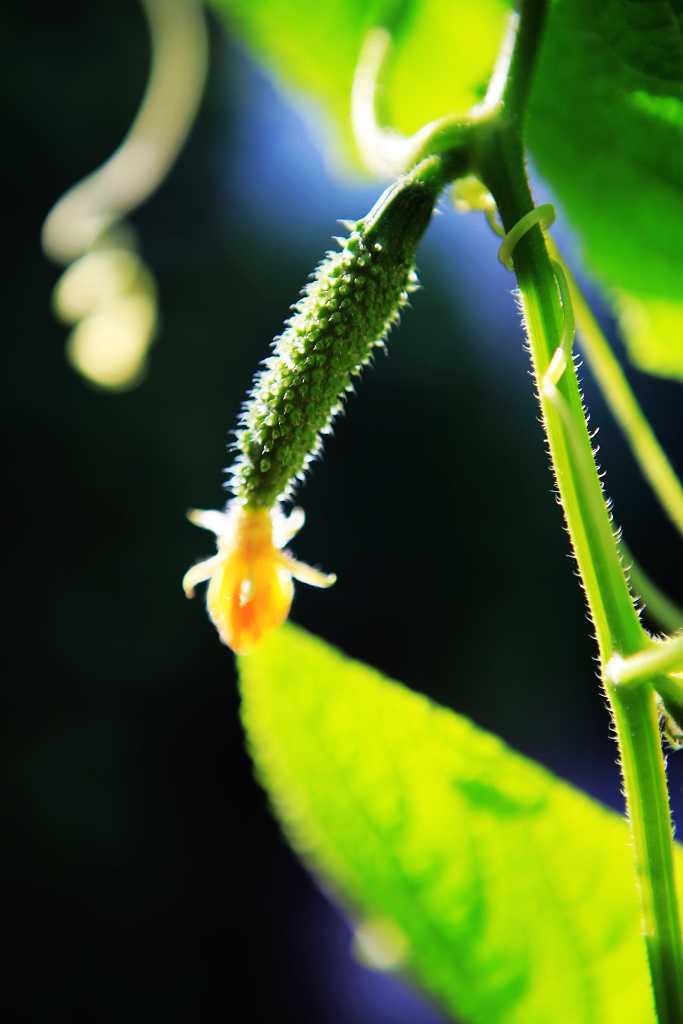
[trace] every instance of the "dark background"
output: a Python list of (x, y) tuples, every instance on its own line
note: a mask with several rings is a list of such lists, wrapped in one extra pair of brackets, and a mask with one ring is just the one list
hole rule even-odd
[[(40, 254), (41, 220), (63, 191), (107, 157), (128, 128), (144, 86), (149, 52), (144, 21), (133, 1), (67, 2), (43, 8), (17, 3), (4, 7), (3, 306), (4, 401), (9, 445), (5, 459), (7, 670), (4, 695), (3, 917), (12, 952), (2, 990), (3, 1020), (42, 1021), (57, 1015), (72, 1021), (270, 1019), (337, 1024), (425, 1024), (441, 1019), (396, 982), (365, 970), (350, 957), (350, 929), (285, 847), (244, 755), (232, 656), (219, 643), (199, 601), (186, 602), (179, 586), (184, 570), (211, 550), (211, 540), (184, 521), (187, 507), (219, 507), (226, 441), (254, 369), (343, 216), (362, 216), (380, 189), (330, 172), (309, 128), (215, 21), (211, 22), (212, 62), (204, 103), (189, 141), (165, 185), (133, 217), (145, 258), (158, 279), (162, 326), (147, 379), (129, 394), (110, 395), (85, 385), (63, 359), (65, 331), (50, 315), (50, 294), (60, 272)], [(295, 547), (297, 556), (339, 573), (339, 584), (327, 593), (298, 587), (293, 618), (344, 649), (457, 709), (615, 807), (620, 806), (618, 771), (592, 661), (595, 652), (552, 488), (508, 274), (495, 264), (496, 242), (476, 217), (455, 216), (445, 205), (419, 256), (423, 288), (373, 372), (367, 374), (299, 496), (309, 520)], [(640, 477), (590, 378), (585, 388), (617, 517), (633, 550), (661, 584), (682, 600), (680, 544)], [(639, 395), (679, 468), (683, 467), (681, 387), (633, 372)], [(674, 807), (683, 815), (681, 765), (671, 760)]]

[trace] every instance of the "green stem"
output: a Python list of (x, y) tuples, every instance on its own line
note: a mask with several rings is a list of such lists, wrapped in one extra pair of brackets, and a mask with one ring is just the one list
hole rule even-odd
[[(570, 362), (555, 388), (544, 392), (543, 381), (548, 365), (562, 338), (562, 314), (555, 276), (540, 228), (534, 227), (518, 241), (512, 257), (518, 281), (545, 429), (561, 502), (595, 628), (603, 667), (615, 655), (630, 656), (646, 649), (650, 643), (639, 622), (621, 564), (619, 552), (594, 459), (575, 371)], [(639, 887), (645, 939), (659, 1024), (680, 1024), (683, 1019), (683, 957), (673, 867), (672, 827), (654, 691), (649, 681), (632, 688), (605, 684), (616, 728)], [(522, 136), (515, 130), (509, 130), (505, 120), (494, 119), (481, 125), (475, 156), (476, 167), (495, 200), (507, 232), (534, 206), (524, 170)]]
[[(615, 653), (604, 669), (605, 685), (614, 717), (627, 796), (645, 941), (659, 1021), (666, 1022), (680, 1021), (683, 1007), (683, 961), (673, 859), (672, 829), (664, 764), (659, 731), (659, 714), (652, 683), (665, 698), (671, 698), (669, 683), (674, 681), (664, 674), (683, 666), (683, 636), (679, 636), (624, 659)], [(571, 442), (570, 450), (577, 455), (576, 425), (566, 418), (570, 409), (558, 395), (557, 403)], [(588, 474), (579, 453), (579, 470), (584, 481), (588, 482)]]
[(548, 0), (521, 0), (519, 7), (519, 19), (501, 98), (502, 112), (508, 130), (521, 138), (523, 133), (523, 125), (538, 54), (542, 41), (549, 7)]
[(679, 532), (683, 535), (683, 487), (642, 410), (619, 363), (585, 299), (572, 276), (568, 274), (578, 330), (582, 343), (582, 349), (616, 419), (624, 433), (643, 474), (650, 484), (662, 507)]
[(683, 708), (683, 678), (670, 675), (662, 675), (657, 678), (656, 685), (656, 690), (666, 703), (666, 708), (677, 709)]
[(683, 635), (655, 644), (651, 649), (632, 656), (623, 660), (616, 655), (608, 665), (606, 671), (606, 677), (610, 683), (623, 687), (643, 682), (660, 673), (667, 673), (677, 671), (683, 671)]
[(629, 575), (633, 591), (644, 601), (644, 609), (649, 618), (667, 633), (671, 634), (683, 629), (683, 610), (666, 594), (658, 587), (639, 564), (622, 540), (621, 544), (622, 556), (625, 562), (630, 566)]
[[(645, 638), (627, 586), (597, 470), (594, 464), (591, 442), (586, 426), (578, 383), (573, 367), (569, 366), (558, 384), (558, 390), (568, 405), (576, 431), (575, 439), (569, 439), (561, 416), (547, 396), (540, 393), (541, 408), (560, 497), (596, 631), (601, 657), (606, 662), (615, 650), (624, 655), (636, 653), (645, 646)], [(535, 375), (539, 386), (562, 336), (562, 313), (555, 276), (540, 229), (535, 226), (520, 240), (514, 249), (513, 260), (521, 295)], [(508, 231), (534, 206), (524, 171), (522, 146), (520, 140), (494, 123), (482, 126), (475, 158), (482, 179), (495, 198), (504, 227)], [(573, 440), (583, 451), (583, 465), (590, 465), (589, 480), (582, 479), (578, 461), (568, 451)]]
[(680, 1024), (683, 1019), (683, 958), (673, 862), (672, 832), (655, 694), (647, 682), (632, 688), (607, 683), (606, 690), (614, 717), (627, 799), (645, 942), (652, 981), (658, 1021), (662, 1024)]
[[(683, 1023), (683, 950), (674, 876), (672, 829), (654, 683), (657, 675), (626, 685), (617, 684), (606, 669), (625, 664), (623, 659), (651, 651), (652, 645), (640, 623), (621, 563), (620, 553), (595, 462), (575, 369), (570, 359), (560, 374), (545, 374), (566, 333), (557, 279), (540, 227), (533, 226), (516, 241), (512, 258), (520, 293), (540, 405), (559, 496), (596, 633), (607, 694), (614, 718), (632, 839), (646, 946), (659, 1024)], [(472, 167), (493, 196), (506, 233), (534, 208), (524, 166), (524, 116), (547, 11), (547, 0), (522, 0), (513, 51), (501, 64), (507, 76), (502, 87), (499, 79), (491, 88), (473, 132), (471, 144)], [(615, 373), (608, 378), (614, 388)]]

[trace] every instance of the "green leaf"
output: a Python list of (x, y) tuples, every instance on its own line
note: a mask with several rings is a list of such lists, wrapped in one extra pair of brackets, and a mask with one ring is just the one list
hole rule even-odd
[(619, 291), (615, 303), (617, 313), (627, 311), (622, 325), (632, 358), (643, 369), (666, 376), (683, 376), (683, 248), (680, 241), (683, 218), (683, 7), (680, 0), (650, 0), (646, 3), (618, 0), (595, 4), (594, 0), (558, 0), (552, 6), (536, 78), (529, 115), (529, 144), (538, 168), (551, 185), (580, 238), (586, 262), (604, 284)]
[(439, 0), (294, 0), (211, 0), (283, 86), (312, 96), (332, 119), (344, 143), (346, 158), (356, 159), (350, 121), (351, 85), (361, 44), (368, 29), (381, 24), (391, 29), (394, 41), (391, 63), (383, 90), (387, 122), (400, 131), (412, 133), (429, 120), (448, 113), (464, 113), (483, 96), (498, 53), (509, 5), (503, 0), (479, 0), (456, 4)]
[(631, 358), (641, 369), (660, 376), (683, 378), (683, 301), (677, 301), (666, 298), (639, 298), (624, 292), (615, 294), (614, 303), (624, 337), (628, 345)]
[[(680, 0), (606, 0), (555, 0), (551, 9), (529, 113), (529, 145), (536, 164), (553, 189), (579, 237), (587, 265), (608, 289), (617, 289), (616, 311), (631, 309), (623, 324), (632, 360), (651, 373), (683, 377), (683, 248), (680, 243), (680, 226), (683, 222), (683, 7)], [(354, 153), (349, 114), (353, 71), (364, 34), (371, 25), (386, 24), (394, 36), (392, 62), (384, 87), (386, 123), (410, 133), (432, 118), (449, 113), (465, 113), (482, 95), (496, 58), (509, 5), (502, 0), (470, 0), (454, 5), (446, 0), (325, 0), (213, 0), (282, 84), (313, 97), (334, 122), (347, 154)]]
[[(627, 828), (622, 819), (507, 747), (501, 740), (300, 630), (288, 625), (240, 662), (244, 723), (257, 772), (294, 847), (361, 921), (371, 920), (370, 934), (389, 936), (388, 960), (402, 957), (401, 967), (451, 1012), (470, 1022), (518, 1024), (603, 1024), (654, 1021), (639, 922)], [(368, 945), (368, 928), (362, 928), (362, 944)]]

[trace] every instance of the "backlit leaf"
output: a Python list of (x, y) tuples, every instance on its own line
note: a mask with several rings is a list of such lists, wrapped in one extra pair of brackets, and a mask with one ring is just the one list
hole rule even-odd
[(295, 627), (286, 626), (240, 663), (244, 723), (257, 772), (293, 845), (363, 925), (358, 942), (371, 959), (398, 964), (448, 1010), (468, 1022), (519, 1024), (603, 1024), (654, 1021), (639, 922), (627, 828), (622, 819), (507, 747), (501, 740)]
[(414, 132), (430, 119), (453, 112), (464, 113), (483, 96), (499, 49), (509, 7), (505, 0), (482, 0), (454, 4), (440, 0), (272, 0), (212, 0), (233, 27), (282, 85), (305, 94), (319, 104), (322, 112), (332, 118), (345, 146), (347, 160), (356, 158), (350, 122), (352, 80), (362, 41), (368, 29), (380, 24), (390, 28), (394, 42), (383, 98), (387, 121), (400, 131)]
[[(624, 322), (624, 334), (634, 363), (655, 374), (683, 377), (683, 253), (679, 231), (683, 220), (683, 6), (680, 0), (606, 0), (554, 0), (536, 74), (528, 121), (529, 146), (535, 162), (555, 193), (578, 236), (586, 265), (610, 291), (617, 291), (616, 310), (631, 309)], [(372, 25), (383, 24), (391, 29), (395, 43), (383, 91), (386, 124), (409, 133), (440, 114), (465, 113), (483, 94), (495, 61), (510, 5), (502, 0), (409, 0), (325, 0), (212, 0), (281, 83), (306, 97), (305, 108), (313, 101), (333, 121), (347, 158), (354, 153), (349, 114), (352, 75), (364, 34)]]
[(626, 314), (622, 322), (631, 357), (643, 369), (666, 376), (683, 376), (683, 251), (679, 229), (683, 221), (683, 7), (679, 0), (650, 0), (646, 3), (617, 0), (597, 4), (592, 0), (558, 0), (552, 6), (536, 78), (529, 118), (529, 143), (538, 168), (552, 186), (578, 236), (587, 265), (609, 289), (616, 289), (615, 310)]

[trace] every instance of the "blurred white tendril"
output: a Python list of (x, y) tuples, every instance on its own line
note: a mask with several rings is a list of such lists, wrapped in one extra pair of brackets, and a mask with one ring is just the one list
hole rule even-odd
[(425, 156), (448, 150), (451, 146), (461, 143), (468, 124), (468, 119), (449, 115), (429, 122), (411, 136), (405, 136), (381, 123), (379, 102), (382, 83), (388, 66), (392, 42), (391, 34), (385, 27), (377, 26), (367, 32), (358, 57), (352, 86), (351, 111), (352, 129), (361, 160), (370, 172), (381, 178), (395, 177), (407, 171)]
[(141, 0), (149, 28), (152, 58), (149, 79), (141, 106), (124, 140), (107, 161), (64, 194), (48, 214), (42, 230), (42, 246), (49, 259), (68, 267), (56, 285), (53, 300), (56, 316), (73, 326), (67, 345), (67, 355), (74, 368), (88, 380), (106, 389), (121, 390), (133, 387), (142, 379), (157, 326), (156, 287), (151, 273), (138, 255), (135, 234), (123, 219), (153, 193), (166, 176), (190, 130), (201, 96), (206, 75), (208, 45), (205, 21), (199, 0)]
[(386, 66), (391, 46), (391, 35), (385, 28), (376, 27), (368, 31), (359, 54), (353, 82), (351, 116), (355, 139), (362, 160), (369, 170), (381, 177), (394, 175), (398, 166), (403, 171), (407, 155), (406, 151), (410, 140), (396, 132), (381, 125), (378, 113), (379, 84)]

